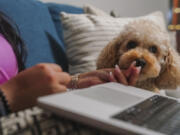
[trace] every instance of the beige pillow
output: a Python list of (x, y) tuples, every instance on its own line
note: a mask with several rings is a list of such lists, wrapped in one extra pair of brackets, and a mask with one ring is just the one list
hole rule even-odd
[(102, 10), (90, 4), (87, 4), (83, 6), (84, 13), (98, 16), (102, 16), (111, 17), (111, 16)]
[(164, 20), (163, 16), (161, 12), (155, 12), (148, 15), (140, 17), (132, 18), (115, 18), (102, 16), (98, 16), (87, 14), (75, 14), (61, 13), (61, 18), (64, 30), (64, 36), (65, 42), (67, 46), (67, 54), (69, 62), (69, 71), (72, 75), (73, 74), (91, 71), (96, 69), (96, 60), (101, 50), (112, 40), (117, 36), (120, 34), (124, 27), (124, 25), (132, 21), (140, 19), (150, 20), (154, 22), (158, 25), (163, 29), (165, 30), (166, 29)]
[(117, 17), (118, 15), (114, 12), (116, 11), (111, 10), (110, 14), (109, 14), (102, 10), (90, 4), (87, 4), (83, 6), (83, 9), (85, 14), (89, 14), (99, 16), (113, 17)]

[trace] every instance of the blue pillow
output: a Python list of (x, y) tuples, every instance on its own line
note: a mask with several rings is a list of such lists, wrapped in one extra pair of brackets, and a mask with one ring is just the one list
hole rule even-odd
[(0, 0), (0, 10), (3, 12), (13, 20), (17, 25), (20, 31), (21, 36), (27, 46), (28, 55), (26, 63), (26, 67), (29, 67), (38, 63), (43, 62), (57, 63), (57, 64), (61, 65), (66, 72), (68, 68), (68, 64), (64, 49), (63, 43), (60, 40), (57, 34), (55, 27), (48, 9), (46, 5), (43, 3), (37, 0)]
[(60, 14), (60, 12), (64, 12), (71, 13), (80, 14), (84, 13), (83, 9), (81, 8), (69, 5), (63, 4), (47, 3), (47, 6), (51, 15), (53, 21), (56, 28), (56, 30), (60, 39), (63, 43), (64, 47), (65, 47), (64, 43), (63, 32), (63, 27), (61, 23)]

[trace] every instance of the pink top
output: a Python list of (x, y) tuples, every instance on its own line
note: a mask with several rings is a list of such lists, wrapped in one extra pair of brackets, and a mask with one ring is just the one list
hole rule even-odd
[(18, 73), (18, 65), (16, 57), (12, 48), (8, 41), (6, 40), (2, 34), (0, 34), (0, 84), (1, 84), (7, 81)]

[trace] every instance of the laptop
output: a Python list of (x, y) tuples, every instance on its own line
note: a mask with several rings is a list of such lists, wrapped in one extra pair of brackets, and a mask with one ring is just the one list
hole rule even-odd
[(42, 97), (39, 98), (38, 101), (39, 106), (43, 108), (53, 112), (61, 117), (66, 118), (88, 125), (96, 128), (101, 130), (101, 129), (113, 134), (128, 134), (159, 135), (163, 135), (167, 134), (172, 135), (180, 135), (180, 104), (178, 100), (155, 93), (137, 88), (129, 86), (122, 85), (117, 83), (106, 83), (108, 84), (98, 85), (86, 89), (74, 90), (69, 92)]

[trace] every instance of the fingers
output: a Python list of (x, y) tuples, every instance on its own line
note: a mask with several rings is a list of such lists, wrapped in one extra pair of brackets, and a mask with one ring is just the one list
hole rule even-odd
[(50, 87), (48, 91), (51, 92), (48, 94), (51, 94), (65, 92), (67, 91), (67, 85), (70, 81), (71, 79), (70, 75), (64, 72), (56, 72), (58, 73), (54, 74), (50, 82), (49, 83)]
[(62, 68), (58, 65), (53, 63), (41, 63), (36, 65), (39, 67), (41, 68), (39, 69), (45, 69), (43, 70), (52, 69), (57, 72), (62, 72)]
[(129, 78), (133, 69), (135, 66), (136, 62), (134, 62), (136, 61), (132, 62), (128, 69), (123, 72), (126, 77)]
[(55, 86), (57, 87), (53, 89), (52, 94), (57, 93), (66, 92), (67, 91), (67, 87), (63, 85), (57, 85), (59, 86)]
[[(97, 74), (97, 75), (99, 78), (101, 80), (105, 82), (109, 82), (109, 72), (103, 71), (99, 71)], [(111, 73), (112, 73), (112, 72), (111, 71)]]
[(87, 77), (89, 78), (80, 79), (78, 83), (78, 88), (86, 88), (94, 85), (103, 84), (104, 82), (99, 79), (95, 77)]
[(58, 72), (62, 72), (62, 69), (59, 65), (51, 63), (48, 63), (48, 65), (52, 67), (54, 70), (54, 71)]
[(135, 64), (137, 63), (133, 62), (127, 70), (123, 71), (122, 71), (117, 64), (115, 67), (114, 74), (113, 76), (110, 72), (110, 75), (109, 80), (112, 82), (119, 82), (126, 85), (133, 85), (133, 87), (136, 83), (139, 77), (140, 71), (141, 71), (141, 67), (135, 67)]
[(141, 67), (134, 67), (133, 69), (132, 67), (132, 72), (130, 77), (129, 80), (129, 85), (130, 85), (134, 86), (136, 83), (138, 79), (140, 71), (141, 71)]
[(112, 72), (110, 72), (109, 75), (109, 81), (112, 82), (117, 82), (117, 81), (114, 76)]
[(65, 72), (59, 72), (55, 74), (57, 75), (56, 76), (58, 83), (59, 83), (63, 85), (67, 86), (67, 85), (71, 80), (71, 78), (69, 74)]
[(80, 78), (95, 77), (97, 77), (101, 80), (105, 82), (109, 82), (109, 72), (111, 72), (115, 69), (103, 69), (99, 70), (96, 70), (91, 72), (83, 73), (79, 75)]
[(118, 81), (119, 82), (123, 84), (128, 85), (128, 84), (127, 80), (125, 76), (120, 69), (118, 65), (115, 66), (114, 74)]

